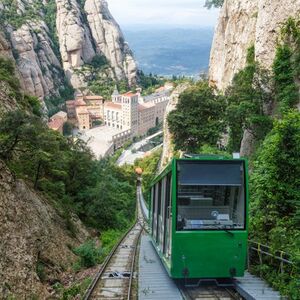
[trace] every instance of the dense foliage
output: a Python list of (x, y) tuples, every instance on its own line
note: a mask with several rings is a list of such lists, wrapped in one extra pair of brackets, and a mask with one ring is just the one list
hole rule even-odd
[(150, 187), (153, 180), (157, 173), (158, 169), (158, 164), (160, 160), (161, 154), (161, 150), (157, 150), (157, 151), (146, 157), (145, 158), (136, 160), (134, 164), (135, 167), (139, 167), (143, 170), (142, 179), (142, 188), (144, 197), (148, 204), (150, 201)]
[[(275, 286), (293, 299), (300, 299), (300, 282), (296, 283), (300, 278), (300, 181), (299, 177), (300, 171), (300, 115), (298, 111), (292, 111), (284, 116), (282, 120), (276, 121), (274, 128), (267, 137), (260, 150), (254, 163), (254, 170), (251, 176), (251, 233), (254, 239), (271, 246), (273, 250), (283, 250), (291, 255), (291, 260), (298, 264), (298, 269), (294, 270), (294, 274), (287, 274), (275, 282)], [(264, 273), (268, 278), (272, 275), (271, 270), (267, 269), (269, 271)]]
[(144, 74), (144, 72), (140, 70), (138, 73), (139, 84), (143, 91), (144, 96), (145, 95), (150, 94), (155, 92), (155, 88), (156, 89), (164, 84), (166, 80), (150, 73), (149, 75)]
[(99, 262), (101, 254), (101, 249), (97, 247), (95, 241), (93, 240), (89, 240), (85, 242), (85, 243), (74, 249), (74, 253), (80, 257), (79, 263), (80, 267), (84, 267), (87, 268), (95, 266)]
[(216, 95), (215, 90), (209, 86), (205, 80), (196, 84), (181, 94), (177, 107), (177, 109), (171, 112), (168, 117), (168, 122), (170, 130), (173, 135), (175, 145), (175, 149), (179, 149), (191, 152), (194, 152), (204, 144), (215, 145), (220, 138), (225, 125), (223, 118), (225, 110), (225, 106), (224, 97)]
[(221, 8), (224, 2), (224, 0), (206, 0), (205, 5), (205, 7), (209, 8), (209, 9), (213, 7), (219, 8), (220, 6)]
[(59, 111), (63, 109), (65, 105), (65, 101), (74, 99), (74, 93), (75, 91), (72, 86), (68, 83), (66, 77), (65, 79), (63, 73), (62, 75), (63, 79), (61, 84), (58, 88), (59, 95), (55, 95), (51, 96), (45, 98), (45, 103), (47, 107), (48, 111), (48, 116), (50, 117)]
[(94, 159), (92, 154), (85, 144), (79, 140), (75, 142), (71, 139), (67, 139), (55, 132), (48, 129), (38, 117), (18, 111), (7, 113), (0, 121), (0, 158), (6, 161), (17, 176), (23, 178), (32, 184), (35, 189), (42, 192), (48, 197), (54, 201), (57, 206), (61, 208), (66, 217), (69, 211), (77, 213), (84, 222), (98, 229), (113, 228), (124, 228), (133, 217), (134, 213), (134, 179), (132, 175), (121, 170), (106, 160), (98, 162)]
[(40, 116), (41, 114), (41, 106), (40, 102), (37, 97), (27, 95), (22, 92), (19, 81), (15, 75), (15, 68), (13, 62), (9, 59), (3, 58), (5, 57), (0, 57), (0, 81), (6, 85), (8, 89), (6, 92), (7, 96), (15, 98), (17, 102), (18, 107), (26, 111), (34, 114)]
[(299, 21), (290, 18), (283, 27), (281, 31), (282, 36), (281, 40), (278, 45), (274, 62), (273, 66), (276, 95), (276, 99), (280, 106), (281, 112), (282, 114), (286, 111), (291, 107), (295, 106), (300, 100), (299, 93), (299, 88), (295, 81), (300, 79), (300, 32)]
[(233, 152), (239, 152), (244, 131), (247, 130), (252, 134), (257, 142), (261, 141), (270, 130), (272, 127), (272, 119), (268, 116), (266, 107), (270, 106), (272, 104), (273, 94), (272, 82), (269, 73), (261, 68), (254, 58), (254, 47), (250, 47), (248, 50), (247, 61), (245, 68), (236, 74), (233, 79), (231, 86), (229, 86), (225, 93), (227, 102), (226, 112), (226, 116), (225, 116), (229, 131), (228, 151)]

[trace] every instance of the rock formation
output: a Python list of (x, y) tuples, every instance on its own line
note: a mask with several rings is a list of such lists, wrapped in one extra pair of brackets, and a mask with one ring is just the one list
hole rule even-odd
[(221, 11), (215, 32), (210, 61), (209, 74), (210, 82), (214, 84), (221, 90), (225, 90), (232, 80), (233, 76), (245, 66), (247, 50), (251, 45), (255, 45), (255, 54), (256, 58), (265, 68), (271, 68), (275, 55), (276, 43), (279, 33), (281, 25), (290, 17), (298, 17), (300, 12), (300, 1), (289, 0), (285, 1), (277, 0), (225, 0), (224, 4)]
[(112, 16), (108, 9), (107, 3), (106, 1), (92, 0), (86, 0), (85, 5), (85, 9), (89, 26), (96, 45), (96, 51), (104, 54), (109, 61), (114, 71), (117, 78), (120, 79), (128, 78), (130, 84), (134, 84), (136, 81), (136, 75), (137, 69), (132, 53), (124, 39), (124, 37), (118, 25)]
[[(285, 1), (277, 0), (225, 0), (224, 4), (221, 10), (217, 26), (215, 32), (213, 44), (211, 52), (209, 72), (209, 79), (211, 84), (223, 91), (227, 88), (236, 73), (245, 67), (247, 50), (250, 46), (254, 45), (255, 49), (255, 58), (264, 68), (271, 69), (274, 60), (277, 40), (280, 35), (280, 28), (289, 17), (294, 17), (298, 18), (300, 14), (300, 0), (289, 0)], [(242, 156), (249, 156), (253, 151), (255, 143), (255, 137), (248, 131), (245, 130), (240, 151)]]
[(52, 48), (52, 42), (48, 34), (48, 27), (43, 21), (39, 20), (40, 21), (29, 21), (16, 30), (10, 30), (10, 41), (16, 60), (17, 66), (22, 78), (23, 86), (27, 93), (34, 95), (41, 99), (51, 94), (57, 94), (56, 88), (58, 87), (61, 81), (62, 72), (59, 59), (56, 56)]
[[(20, 74), (21, 83), (26, 92), (43, 100), (46, 96), (59, 95), (59, 89), (65, 85), (65, 76), (74, 88), (79, 88), (88, 85), (84, 81), (84, 77), (79, 74), (82, 67), (91, 61), (96, 54), (105, 56), (110, 65), (110, 77), (115, 80), (127, 79), (130, 84), (136, 83), (137, 69), (135, 61), (118, 25), (111, 15), (109, 11), (105, 0), (87, 0), (84, 8), (79, 0), (23, 0), (12, 3), (6, 0), (0, 0), (0, 15), (2, 23), (0, 29), (0, 54), (14, 58)], [(50, 30), (46, 23), (56, 19), (56, 26)], [(51, 5), (57, 9), (48, 10)]]

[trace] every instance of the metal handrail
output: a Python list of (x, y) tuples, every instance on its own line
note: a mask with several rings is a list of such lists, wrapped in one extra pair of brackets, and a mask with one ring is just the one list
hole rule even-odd
[[(250, 252), (251, 250), (257, 253), (259, 261), (259, 265), (267, 264), (265, 263), (267, 262), (263, 262), (263, 255), (270, 257), (275, 260), (278, 261), (277, 265), (280, 269), (280, 273), (284, 273), (288, 270), (284, 269), (284, 264), (288, 265), (292, 269), (289, 269), (288, 274), (292, 274), (296, 267), (297, 269), (296, 263), (291, 260), (289, 254), (285, 252), (280, 250), (270, 251), (271, 247), (258, 242), (253, 241), (249, 240), (248, 243), (249, 243), (248, 250), (248, 270), (251, 265), (255, 265), (256, 264), (251, 264), (250, 259)], [(251, 244), (253, 245), (255, 246), (251, 246)], [(261, 276), (262, 278), (262, 273)]]
[[(275, 252), (271, 253), (261, 249), (261, 247), (268, 248), (266, 249), (271, 249), (271, 247), (255, 241), (249, 240), (248, 243), (257, 245), (257, 247), (249, 247), (249, 249), (253, 250), (274, 258), (283, 262), (293, 265), (295, 263), (287, 259), (282, 256), (290, 257), (291, 256), (287, 253), (283, 251), (279, 250), (275, 250)], [(280, 256), (276, 255), (276, 253), (280, 253)]]

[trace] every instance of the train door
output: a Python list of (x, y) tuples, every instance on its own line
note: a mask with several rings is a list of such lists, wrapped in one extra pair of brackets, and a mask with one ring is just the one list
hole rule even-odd
[(171, 213), (171, 173), (169, 173), (166, 178), (165, 185), (165, 195), (164, 210), (163, 208), (164, 214), (164, 227), (163, 248), (163, 254), (167, 257), (169, 257), (171, 252), (170, 246), (171, 244), (171, 231), (172, 233), (171, 227), (172, 229), (171, 222), (172, 222)]

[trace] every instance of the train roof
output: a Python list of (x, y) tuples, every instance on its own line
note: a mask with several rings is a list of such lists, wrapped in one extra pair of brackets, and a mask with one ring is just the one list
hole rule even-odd
[(179, 158), (173, 158), (168, 165), (166, 165), (162, 171), (156, 176), (152, 182), (151, 186), (155, 184), (157, 182), (163, 177), (167, 175), (172, 169), (173, 164), (177, 161), (185, 161), (183, 160), (190, 161), (244, 161), (248, 162), (246, 158), (239, 158), (237, 159), (230, 157), (220, 155), (202, 154), (186, 154), (185, 157)]

